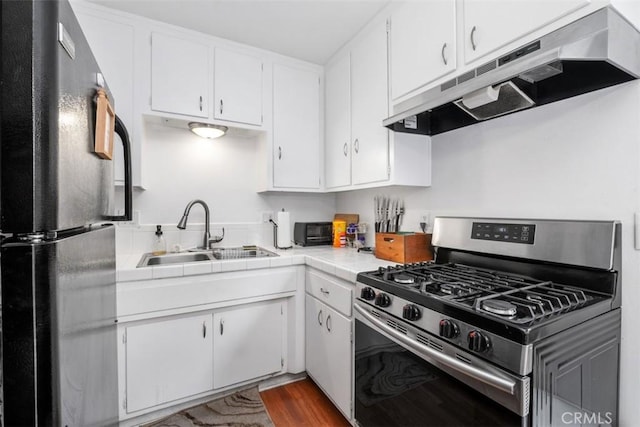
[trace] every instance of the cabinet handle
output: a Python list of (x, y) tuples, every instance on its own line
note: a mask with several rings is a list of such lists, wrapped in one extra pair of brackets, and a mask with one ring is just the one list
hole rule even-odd
[(441, 50), (441, 54), (444, 65), (447, 65), (448, 62), (445, 56), (445, 50), (447, 46), (447, 43), (444, 43)]
[(347, 157), (348, 153), (348, 145), (346, 142), (343, 147), (343, 152), (345, 157)]
[(203, 111), (203, 98), (201, 95), (199, 98), (199, 107), (200, 111)]
[(331, 316), (329, 315), (326, 320), (326, 327), (328, 332), (331, 332), (331, 323), (330, 325)]
[(476, 31), (476, 26), (473, 26), (470, 35), (470, 39), (472, 47), (472, 50), (475, 51), (477, 46), (476, 45), (474, 37), (474, 35)]
[(318, 314), (318, 322), (321, 327), (323, 323), (322, 322), (322, 310), (320, 310)]
[(393, 243), (395, 239), (391, 237), (385, 237), (382, 239), (386, 242)]
[(282, 149), (280, 145), (278, 148), (278, 159), (281, 160), (282, 158)]
[(223, 335), (224, 331), (224, 320), (221, 319), (220, 324), (220, 335)]
[(223, 114), (223, 101), (224, 100), (220, 99), (220, 114)]
[(359, 151), (359, 139), (355, 139), (354, 144), (354, 149), (357, 154)]
[(322, 293), (328, 296), (330, 293), (330, 291), (326, 290), (325, 289), (321, 287), (320, 290)]
[(202, 329), (203, 334), (203, 338), (206, 338), (207, 329), (206, 326), (206, 322), (203, 322)]

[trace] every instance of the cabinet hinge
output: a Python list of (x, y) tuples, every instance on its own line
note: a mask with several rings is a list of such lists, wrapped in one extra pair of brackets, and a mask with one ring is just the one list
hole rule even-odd
[(284, 358), (281, 358), (281, 368), (285, 367), (284, 366)]
[(126, 332), (127, 331), (123, 332), (122, 339), (122, 343), (125, 344), (126, 344), (127, 340)]
[(127, 402), (126, 393), (125, 391), (122, 403), (123, 408), (126, 412), (127, 408)]
[(391, 23), (389, 19), (387, 19), (386, 22), (386, 29), (387, 35), (390, 31)]
[(387, 178), (390, 179), (391, 170), (391, 166), (389, 164), (387, 167)]
[(281, 304), (281, 315), (283, 315), (283, 307)]
[(350, 330), (350, 343), (353, 343), (353, 330)]

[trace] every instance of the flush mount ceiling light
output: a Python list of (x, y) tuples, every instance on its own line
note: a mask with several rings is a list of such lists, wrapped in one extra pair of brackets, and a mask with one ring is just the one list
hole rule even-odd
[(223, 136), (227, 132), (228, 128), (225, 126), (209, 124), (194, 122), (190, 122), (188, 126), (192, 132), (201, 137), (210, 139), (214, 139)]

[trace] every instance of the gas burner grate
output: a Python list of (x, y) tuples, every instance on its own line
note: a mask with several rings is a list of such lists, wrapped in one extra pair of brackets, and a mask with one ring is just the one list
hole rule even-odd
[[(520, 275), (473, 267), (462, 264), (438, 264), (430, 262), (394, 266), (385, 268), (381, 266), (375, 274), (387, 283), (413, 291), (431, 298), (435, 298), (513, 323), (523, 324), (580, 307), (593, 298), (580, 289)], [(495, 301), (492, 308), (492, 302), (487, 303), (487, 309), (482, 305), (488, 301)]]
[[(479, 298), (474, 301), (474, 309), (478, 311), (509, 320), (516, 323), (526, 323), (555, 314), (572, 310), (586, 303), (591, 297), (587, 296), (581, 289), (556, 284), (549, 282), (544, 282), (540, 284), (522, 289), (516, 289)], [(500, 301), (500, 304), (510, 304), (516, 308), (516, 312), (502, 313), (497, 310), (492, 310), (489, 301)]]

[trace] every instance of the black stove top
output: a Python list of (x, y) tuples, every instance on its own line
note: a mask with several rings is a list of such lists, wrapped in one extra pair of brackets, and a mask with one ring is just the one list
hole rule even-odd
[(527, 325), (607, 299), (606, 295), (586, 291), (579, 288), (507, 273), (486, 270), (459, 264), (420, 263), (416, 264), (382, 268), (368, 274), (391, 285), (407, 289), (419, 295), (437, 299), (452, 305), (467, 307), (481, 314), (500, 318), (506, 322)]
[(375, 271), (360, 273), (357, 280), (384, 292), (401, 297), (413, 303), (466, 321), (522, 343), (527, 343), (593, 316), (595, 312), (610, 310), (611, 295), (579, 287), (513, 273), (456, 263), (425, 262), (421, 263), (383, 267)]

